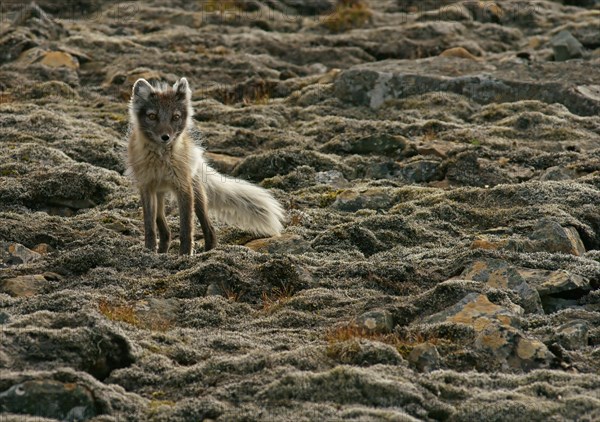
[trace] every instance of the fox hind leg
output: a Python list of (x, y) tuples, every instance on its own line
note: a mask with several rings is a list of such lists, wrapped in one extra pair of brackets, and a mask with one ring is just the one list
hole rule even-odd
[(169, 248), (171, 240), (171, 233), (166, 220), (164, 208), (165, 194), (161, 192), (162, 193), (157, 193), (157, 211), (156, 222), (159, 236), (159, 240), (158, 253), (166, 253)]
[(142, 189), (141, 193), (144, 223), (145, 241), (145, 247), (156, 253), (156, 234), (157, 198), (156, 193), (148, 189)]
[(215, 248), (217, 243), (216, 234), (208, 216), (207, 197), (204, 188), (200, 182), (197, 179), (194, 183), (194, 208), (201, 225), (204, 237), (205, 247), (205, 252)]

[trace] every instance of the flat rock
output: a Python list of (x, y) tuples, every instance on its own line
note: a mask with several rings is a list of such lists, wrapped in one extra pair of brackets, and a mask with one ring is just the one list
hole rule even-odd
[(51, 51), (46, 53), (40, 61), (40, 64), (50, 67), (66, 67), (72, 69), (79, 69), (79, 63), (75, 57), (68, 53), (60, 51)]
[(269, 238), (255, 239), (245, 244), (245, 246), (257, 252), (272, 254), (283, 253), (297, 254), (306, 252), (311, 249), (310, 243), (302, 238), (301, 236), (288, 233), (287, 233)]
[(408, 162), (405, 164), (400, 165), (400, 168), (398, 172), (401, 177), (410, 183), (419, 183), (437, 181), (444, 179), (444, 171), (441, 160), (423, 158), (419, 158)]
[(347, 211), (352, 212), (363, 209), (387, 209), (391, 207), (393, 203), (393, 199), (389, 197), (388, 193), (384, 190), (376, 188), (371, 188), (360, 191), (354, 190), (345, 190), (336, 196), (335, 200), (331, 206), (341, 211)]
[(208, 158), (212, 164), (213, 164), (217, 171), (222, 172), (227, 174), (231, 173), (237, 164), (242, 161), (242, 158), (223, 154), (208, 152), (203, 153), (207, 159)]
[(455, 47), (444, 50), (440, 55), (442, 57), (452, 57), (478, 61), (476, 60), (480, 60), (466, 49), (462, 47)]
[[(565, 76), (552, 81), (538, 82), (530, 70), (525, 69), (525, 65), (511, 64), (509, 69), (505, 66), (492, 66), (470, 60), (442, 57), (410, 61), (388, 61), (384, 63), (358, 65), (340, 73), (334, 84), (335, 94), (342, 100), (378, 109), (388, 100), (405, 98), (430, 92), (450, 92), (463, 95), (481, 104), (488, 104), (492, 102), (512, 102), (526, 99), (565, 105), (574, 113), (582, 115), (597, 115), (600, 111), (600, 101), (582, 94), (574, 88), (588, 80), (589, 73), (593, 71), (588, 63), (572, 63), (564, 65)], [(460, 72), (460, 76), (450, 76), (446, 70), (452, 66)], [(521, 78), (510, 77), (517, 70)]]
[(559, 223), (546, 219), (542, 219), (537, 225), (531, 235), (532, 239), (540, 242), (540, 249), (549, 252), (561, 252), (579, 256), (585, 253), (585, 247), (576, 229), (570, 226), (566, 227), (562, 227)]
[(24, 276), (19, 276), (12, 278), (5, 279), (0, 281), (0, 292), (8, 294), (15, 297), (30, 297), (39, 293), (49, 284), (46, 278), (42, 275), (26, 275)]

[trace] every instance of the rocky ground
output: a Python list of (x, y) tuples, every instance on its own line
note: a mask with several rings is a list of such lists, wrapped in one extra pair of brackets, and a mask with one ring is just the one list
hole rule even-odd
[[(551, 421), (600, 420), (600, 4), (597, 0), (520, 2), (378, 1), (293, 0), (120, 2), (89, 0), (62, 2), (41, 0), (34, 8), (19, 2), (2, 3), (0, 30), (0, 415), (3, 420), (187, 421), (210, 420), (326, 421), (349, 420)], [(288, 218), (283, 235), (263, 240), (233, 228), (218, 224), (219, 247), (213, 251), (180, 258), (176, 240), (167, 256), (144, 251), (140, 199), (124, 172), (128, 99), (133, 81), (140, 77), (170, 81), (187, 76), (194, 89), (195, 123), (213, 162), (221, 171), (267, 186), (285, 206)], [(176, 207), (170, 206), (169, 223), (177, 231)], [(196, 249), (204, 242), (198, 229)]]

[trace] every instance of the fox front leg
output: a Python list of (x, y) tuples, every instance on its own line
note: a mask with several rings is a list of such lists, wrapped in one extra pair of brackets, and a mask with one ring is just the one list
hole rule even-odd
[(141, 193), (143, 212), (145, 239), (145, 247), (156, 253), (157, 240), (156, 242), (156, 227), (157, 205), (157, 199), (156, 194), (148, 189), (143, 189)]
[(159, 242), (158, 253), (166, 253), (169, 248), (171, 240), (171, 233), (166, 220), (164, 208), (165, 194), (161, 192), (162, 193), (157, 193), (157, 214), (156, 221), (158, 229), (159, 237)]
[(208, 251), (216, 247), (217, 241), (216, 234), (208, 216), (207, 201), (206, 193), (204, 188), (199, 180), (194, 180), (194, 206), (196, 215), (200, 222), (204, 237), (205, 247), (205, 251)]
[(193, 217), (194, 197), (191, 182), (189, 187), (183, 188), (177, 193), (180, 218), (180, 255), (190, 255), (192, 251), (193, 231)]

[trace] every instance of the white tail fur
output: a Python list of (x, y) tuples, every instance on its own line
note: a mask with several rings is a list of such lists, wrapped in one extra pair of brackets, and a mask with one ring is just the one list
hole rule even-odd
[(219, 173), (204, 162), (200, 170), (196, 174), (201, 180), (206, 189), (209, 212), (213, 213), (219, 220), (259, 235), (275, 235), (280, 233), (283, 228), (284, 212), (280, 203), (265, 189), (242, 180), (229, 177)]

